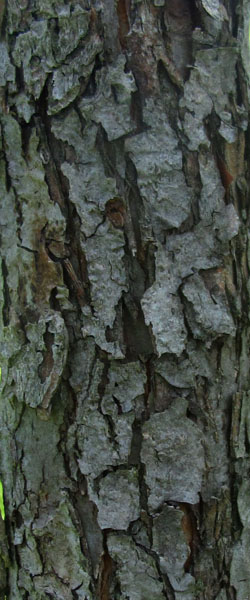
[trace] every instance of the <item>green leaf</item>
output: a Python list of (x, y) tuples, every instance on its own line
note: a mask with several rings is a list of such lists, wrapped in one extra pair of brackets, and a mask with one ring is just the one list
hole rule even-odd
[(4, 506), (3, 491), (3, 486), (1, 480), (0, 481), (0, 510), (1, 516), (4, 521), (5, 517), (5, 510)]

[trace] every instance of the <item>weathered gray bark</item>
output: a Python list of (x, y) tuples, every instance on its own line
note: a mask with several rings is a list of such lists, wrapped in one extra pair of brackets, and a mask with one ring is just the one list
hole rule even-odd
[(248, 0), (48, 0), (1, 0), (1, 176), (1, 364), (2, 371), (0, 413), (1, 450), (0, 473), (4, 488), (6, 519), (1, 525), (0, 597), (10, 599), (165, 600), (244, 600), (250, 597), (249, 552), (250, 548), (249, 275), (249, 131), (248, 127), (250, 60), (248, 36), (250, 13)]

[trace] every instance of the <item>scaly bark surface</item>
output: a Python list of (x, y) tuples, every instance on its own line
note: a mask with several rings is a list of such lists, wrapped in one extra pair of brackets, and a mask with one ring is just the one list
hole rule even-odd
[(249, 135), (250, 65), (249, 36), (250, 6), (248, 0), (5, 0), (0, 1), (0, 80), (1, 90), (0, 221), (1, 243), (1, 324), (0, 477), (3, 482), (6, 518), (1, 524), (0, 597), (12, 600), (198, 600), (245, 600), (250, 597), (249, 552), (250, 544), (249, 279)]

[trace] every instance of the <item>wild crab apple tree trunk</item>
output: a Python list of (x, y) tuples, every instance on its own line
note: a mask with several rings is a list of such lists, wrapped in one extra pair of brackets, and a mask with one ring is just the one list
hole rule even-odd
[(73, 0), (67, 3), (62, 0), (1, 0), (1, 211), (1, 394), (0, 409), (1, 467), (6, 517), (1, 523), (1, 598), (12, 600), (73, 600), (245, 600), (250, 597), (249, 552), (250, 545), (249, 286), (249, 88), (249, 31), (250, 9), (248, 0)]

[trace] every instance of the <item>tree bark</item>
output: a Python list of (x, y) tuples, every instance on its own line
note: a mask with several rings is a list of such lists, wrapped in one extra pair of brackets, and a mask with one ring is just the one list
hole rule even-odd
[(0, 476), (3, 483), (6, 516), (0, 527), (0, 598), (14, 600), (74, 599), (91, 600), (245, 600), (250, 597), (249, 552), (250, 545), (249, 278), (249, 131), (250, 67), (249, 34), (250, 8), (247, 0), (45, 0), (0, 1), (1, 43), (0, 83), (1, 87), (0, 225), (1, 229), (1, 325)]

